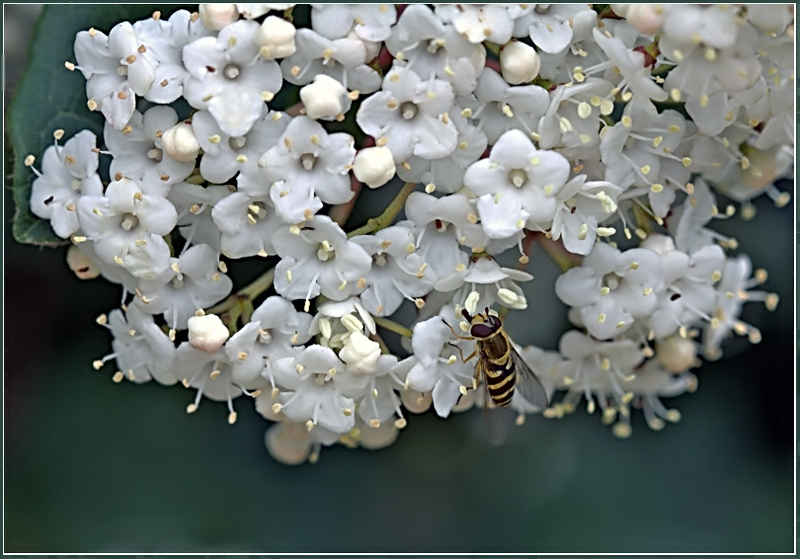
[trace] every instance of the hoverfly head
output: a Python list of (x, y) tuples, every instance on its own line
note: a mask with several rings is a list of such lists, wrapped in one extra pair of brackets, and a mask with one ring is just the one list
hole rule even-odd
[(487, 314), (485, 317), (480, 314), (474, 317), (472, 325), (470, 329), (470, 333), (473, 338), (484, 339), (492, 337), (501, 327), (501, 321), (496, 317)]

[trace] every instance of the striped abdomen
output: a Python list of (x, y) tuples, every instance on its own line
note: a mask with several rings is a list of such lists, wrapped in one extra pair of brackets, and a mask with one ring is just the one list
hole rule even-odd
[(485, 373), (485, 381), (491, 398), (495, 405), (502, 407), (508, 406), (512, 399), (516, 382), (515, 362), (511, 358), (510, 346), (505, 335), (496, 335), (491, 338), (478, 341)]

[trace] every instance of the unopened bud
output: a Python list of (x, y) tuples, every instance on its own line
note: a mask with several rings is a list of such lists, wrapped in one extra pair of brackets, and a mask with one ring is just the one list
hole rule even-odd
[(355, 157), (353, 170), (357, 179), (371, 188), (377, 188), (385, 184), (395, 176), (396, 168), (391, 151), (385, 147), (370, 147), (360, 150)]
[(199, 4), (199, 15), (202, 22), (205, 27), (212, 30), (218, 31), (239, 19), (239, 13), (235, 4)]
[(194, 162), (199, 154), (200, 146), (194, 133), (192, 125), (181, 122), (164, 131), (162, 138), (162, 147), (165, 153), (171, 158), (184, 163)]
[(343, 111), (342, 99), (346, 92), (344, 86), (336, 80), (324, 74), (320, 74), (315, 77), (312, 83), (301, 88), (300, 93), (300, 98), (304, 105), (308, 117), (314, 119), (325, 119), (329, 120), (334, 118)]
[(533, 47), (521, 42), (513, 41), (506, 46), (500, 53), (499, 59), (503, 78), (511, 85), (516, 85), (532, 81), (538, 75), (541, 65), (541, 61), (539, 56), (536, 52)]
[(274, 16), (269, 16), (264, 21), (254, 35), (254, 42), (261, 47), (260, 51), (262, 58), (272, 60), (278, 58), (285, 58), (295, 53), (296, 49), (295, 38), (296, 30), (293, 24), (281, 18)]
[(213, 314), (201, 316), (195, 316), (188, 319), (189, 341), (189, 345), (194, 348), (210, 353), (215, 353), (227, 340), (229, 336), (229, 331), (218, 316)]

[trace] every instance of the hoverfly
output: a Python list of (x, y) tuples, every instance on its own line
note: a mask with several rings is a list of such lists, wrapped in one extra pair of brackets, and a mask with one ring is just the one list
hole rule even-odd
[[(445, 320), (444, 322), (459, 339), (475, 341), (475, 351), (462, 361), (467, 362), (474, 357), (478, 357), (475, 374), (476, 381), (481, 381), (485, 388), (484, 411), (488, 410), (490, 402), (499, 408), (507, 408), (511, 402), (515, 390), (519, 390), (521, 396), (531, 404), (543, 410), (548, 406), (548, 398), (546, 390), (536, 375), (518, 353), (503, 329), (501, 319), (497, 316), (489, 313), (488, 306), (483, 313), (472, 315), (464, 308), (461, 313), (470, 325), (470, 337), (459, 336)], [(493, 418), (494, 414), (485, 414), (490, 437), (494, 443), (502, 443), (503, 433), (502, 426), (498, 429), (497, 420)]]

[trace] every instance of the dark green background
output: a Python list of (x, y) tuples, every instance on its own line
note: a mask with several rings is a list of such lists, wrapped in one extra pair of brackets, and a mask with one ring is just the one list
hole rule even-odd
[[(257, 552), (344, 551), (699, 552), (791, 552), (794, 544), (793, 500), (794, 456), (793, 218), (791, 208), (776, 211), (767, 200), (756, 201), (760, 212), (754, 222), (728, 221), (717, 226), (738, 236), (742, 249), (771, 272), (766, 288), (781, 294), (782, 302), (775, 314), (750, 304), (744, 317), (763, 331), (764, 342), (754, 348), (743, 342), (728, 346), (724, 360), (699, 369), (699, 392), (664, 402), (681, 410), (683, 421), (660, 432), (649, 431), (639, 413), (634, 415), (634, 437), (622, 442), (584, 410), (559, 422), (533, 417), (501, 448), (491, 448), (484, 440), (478, 413), (461, 414), (444, 421), (430, 414), (413, 417), (394, 445), (380, 452), (325, 448), (318, 464), (287, 468), (271, 460), (262, 444), (266, 423), (244, 399), (237, 400), (238, 424), (228, 427), (224, 406), (205, 401), (192, 417), (183, 411), (193, 395), (179, 387), (111, 383), (112, 365), (98, 373), (91, 368), (92, 360), (110, 351), (109, 336), (93, 319), (118, 305), (119, 290), (103, 281), (79, 282), (66, 267), (63, 249), (43, 250), (9, 240), (10, 196), (5, 194), (5, 552)], [(551, 289), (556, 270), (537, 252), (529, 269), (537, 276), (527, 290), (531, 309), (509, 319), (509, 329), (519, 340), (553, 349), (567, 325)]]

